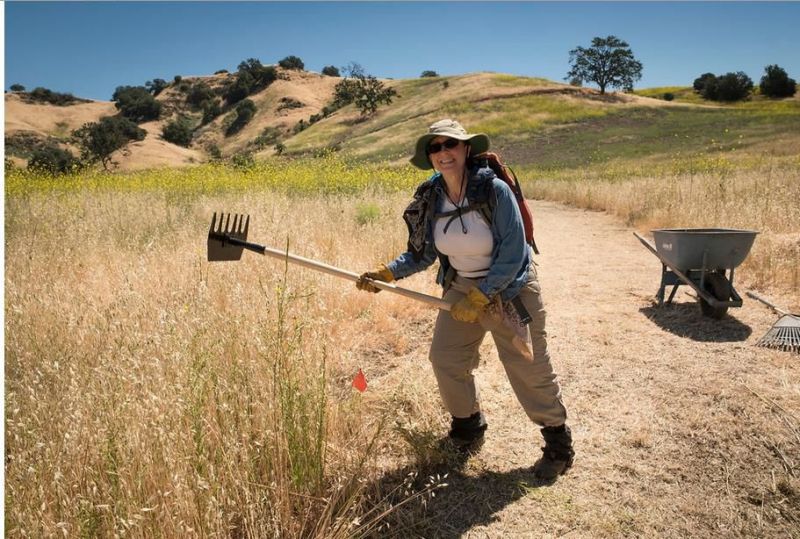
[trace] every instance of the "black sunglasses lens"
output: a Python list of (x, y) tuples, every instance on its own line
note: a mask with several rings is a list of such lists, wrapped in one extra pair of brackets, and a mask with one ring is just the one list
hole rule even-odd
[(455, 139), (449, 139), (441, 143), (433, 143), (428, 146), (428, 153), (432, 154), (437, 153), (443, 149), (441, 148), (452, 149), (459, 145), (459, 140)]

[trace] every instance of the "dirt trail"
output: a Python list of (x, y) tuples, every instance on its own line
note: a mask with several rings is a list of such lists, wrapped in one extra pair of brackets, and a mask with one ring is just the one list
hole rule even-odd
[(754, 343), (778, 317), (756, 302), (748, 300), (721, 322), (702, 318), (694, 299), (679, 291), (675, 305), (659, 309), (652, 302), (660, 277), (660, 262), (632, 236), (631, 230), (609, 215), (535, 202), (537, 239), (543, 254), (537, 258), (547, 311), (551, 352), (569, 414), (577, 451), (575, 467), (552, 486), (538, 485), (529, 468), (539, 455), (540, 436), (516, 401), (489, 337), (482, 348), (482, 363), (476, 374), (490, 425), (483, 451), (449, 473), (449, 485), (430, 501), (421, 535), (428, 537), (656, 536), (661, 537), (761, 536), (800, 536), (800, 356), (754, 347)]

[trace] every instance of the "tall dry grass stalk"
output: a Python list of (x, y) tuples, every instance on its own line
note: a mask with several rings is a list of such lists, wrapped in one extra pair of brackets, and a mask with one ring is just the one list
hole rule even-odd
[[(9, 536), (132, 536), (341, 537), (362, 534), (380, 526), (384, 507), (376, 505), (383, 493), (369, 492), (366, 481), (378, 473), (378, 459), (386, 450), (395, 412), (414, 391), (354, 393), (349, 382), (360, 366), (373, 378), (383, 358), (371, 365), (358, 365), (352, 351), (369, 347), (378, 331), (388, 356), (409, 346), (402, 322), (418, 318), (427, 307), (410, 305), (408, 299), (358, 293), (351, 283), (247, 253), (240, 262), (209, 264), (205, 259), (205, 239), (212, 211), (250, 212), (253, 216), (250, 240), (278, 247), (288, 246), (292, 252), (356, 271), (366, 269), (396, 253), (406, 243), (399, 216), (407, 194), (295, 198), (264, 192), (212, 195), (77, 189), (59, 192), (39, 190), (6, 198), (6, 531)], [(364, 223), (358, 217), (358, 207), (377, 203), (383, 212)], [(434, 410), (416, 407), (403, 413), (436, 415)]]
[(737, 277), (754, 288), (771, 290), (800, 302), (800, 166), (795, 163), (784, 163), (779, 165), (764, 165), (752, 168), (694, 172), (641, 174), (622, 177), (618, 174), (608, 175), (605, 170), (588, 170), (577, 177), (535, 181), (528, 190), (530, 196), (552, 200), (588, 209), (605, 210), (620, 216), (630, 225), (640, 229), (714, 227), (750, 229), (757, 230), (759, 234), (749, 256), (742, 265)]

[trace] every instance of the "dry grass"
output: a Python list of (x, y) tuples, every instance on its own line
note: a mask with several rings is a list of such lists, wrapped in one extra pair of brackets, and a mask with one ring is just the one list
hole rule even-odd
[[(577, 468), (550, 489), (536, 483), (529, 473), (539, 439), (515, 400), (488, 342), (479, 374), (492, 427), (484, 452), (468, 462), (450, 462), (435, 446), (447, 423), (426, 358), (433, 311), (398, 296), (356, 293), (349, 282), (247, 253), (239, 263), (206, 263), (205, 236), (212, 211), (251, 212), (251, 240), (295, 253), (358, 272), (402, 251), (406, 238), (400, 215), (410, 191), (374, 191), (366, 177), (391, 177), (388, 171), (323, 164), (360, 188), (319, 181), (320, 169), (278, 163), (275, 169), (168, 171), (104, 182), (94, 176), (25, 186), (16, 180), (6, 185), (6, 529), (8, 536), (150, 536), (323, 537), (410, 535), (454, 537), (473, 532), (490, 536), (575, 534), (584, 537), (753, 535), (778, 536), (797, 529), (798, 375), (794, 358), (744, 345), (775, 318), (752, 303), (718, 326), (698, 318), (692, 305), (657, 312), (650, 303), (658, 272), (656, 261), (610, 216), (547, 205), (537, 208), (553, 358), (562, 381), (579, 450)], [(720, 174), (689, 174), (629, 181), (553, 182), (583, 204), (598, 200), (610, 207), (649, 209), (635, 221), (645, 227), (669, 218), (700, 226), (722, 219), (733, 227), (788, 222), (788, 231), (765, 231), (761, 238), (797, 233), (794, 169), (775, 168), (768, 187), (741, 170), (725, 174), (725, 193), (752, 201), (737, 208), (730, 197), (683, 214), (685, 204), (718, 193)], [(296, 179), (304, 194), (288, 195), (259, 185), (259, 173), (281, 183)], [(406, 287), (437, 294), (431, 274), (404, 281)], [(355, 394), (349, 383), (359, 366), (366, 372), (371, 390)], [(742, 268), (743, 279), (759, 279), (760, 264)], [(681, 200), (665, 210), (651, 200)], [(404, 185), (401, 170), (391, 189)]]
[(659, 228), (710, 227), (752, 229), (760, 232), (749, 256), (742, 265), (740, 275), (745, 275), (750, 286), (780, 294), (794, 303), (794, 308), (800, 306), (800, 193), (800, 163), (788, 161), (758, 164), (750, 167), (739, 167), (723, 161), (712, 169), (669, 171), (655, 165), (648, 174), (644, 165), (635, 171), (615, 170), (613, 166), (589, 169), (572, 177), (562, 174), (560, 179), (535, 181), (527, 191), (530, 196), (569, 204), (584, 208), (607, 211), (620, 217), (630, 225), (643, 230)]
[[(371, 384), (378, 383), (386, 363), (382, 351), (393, 358), (416, 345), (398, 322), (417, 319), (426, 308), (409, 308), (407, 301), (355, 293), (351, 284), (247, 254), (240, 263), (206, 263), (205, 238), (211, 211), (250, 211), (254, 216), (251, 240), (281, 247), (292, 237), (291, 251), (354, 270), (370, 267), (403, 246), (402, 228), (383, 225), (399, 214), (403, 196), (380, 200), (384, 213), (371, 223), (358, 225), (357, 206), (371, 202), (376, 195), (344, 198), (335, 203), (319, 197), (292, 199), (269, 192), (208, 197), (146, 191), (127, 193), (81, 189), (65, 192), (36, 192), (8, 197), (6, 215), (6, 532), (11, 536), (83, 535), (267, 537), (349, 536), (380, 524), (381, 518), (354, 523), (373, 506), (364, 488), (387, 444), (387, 402), (405, 402), (402, 390), (382, 399), (354, 394), (349, 380), (363, 366)], [(377, 359), (372, 365), (359, 362), (370, 353)], [(371, 337), (378, 331), (382, 336), (377, 346)]]

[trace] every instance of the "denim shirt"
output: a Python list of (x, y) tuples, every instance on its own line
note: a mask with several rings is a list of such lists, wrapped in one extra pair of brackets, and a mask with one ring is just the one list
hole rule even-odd
[[(479, 283), (478, 287), (490, 300), (499, 293), (503, 301), (509, 301), (517, 295), (526, 282), (531, 258), (530, 248), (526, 243), (521, 215), (513, 194), (508, 185), (497, 177), (489, 167), (471, 170), (467, 186), (467, 198), (470, 202), (475, 199), (478, 186), (485, 180), (491, 179), (497, 202), (490, 226), (494, 241), (489, 272)], [(425, 250), (421, 259), (415, 263), (412, 253), (408, 251), (400, 255), (387, 265), (397, 281), (427, 268), (438, 258), (440, 266), (436, 282), (445, 287), (445, 277), (451, 269), (448, 257), (437, 250), (433, 240), (433, 222), (428, 222)], [(437, 212), (441, 212), (444, 202), (444, 187), (441, 173), (437, 173), (426, 181), (434, 183)]]

